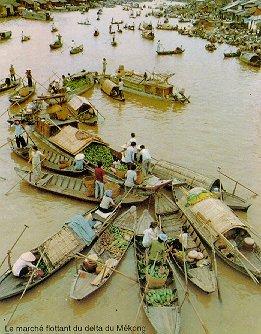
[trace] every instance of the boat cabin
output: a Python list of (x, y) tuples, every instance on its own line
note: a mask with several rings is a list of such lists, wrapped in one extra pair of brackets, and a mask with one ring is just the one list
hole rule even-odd
[(78, 127), (78, 121), (74, 120), (66, 120), (50, 119), (50, 117), (41, 117), (36, 120), (35, 125), (35, 130), (42, 135), (49, 138), (49, 137), (53, 136), (59, 132), (62, 127), (69, 125), (77, 129)]

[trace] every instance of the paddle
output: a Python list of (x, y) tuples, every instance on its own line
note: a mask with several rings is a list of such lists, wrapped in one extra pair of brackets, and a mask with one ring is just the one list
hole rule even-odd
[(220, 288), (218, 277), (217, 268), (217, 263), (216, 259), (215, 248), (214, 246), (212, 234), (211, 235), (211, 245), (213, 257), (214, 265), (214, 269), (216, 281), (218, 294), (218, 298), (221, 303), (222, 301), (222, 300)]
[[(8, 252), (10, 254), (13, 249), (23, 234), (28, 227), (29, 229), (29, 226), (25, 225), (24, 224), (24, 228), (14, 243)], [(0, 269), (1, 268), (4, 262), (8, 256), (8, 253), (2, 261), (0, 265)]]
[(10, 137), (7, 142), (4, 144), (0, 146), (1, 149), (3, 147), (10, 143), (11, 140), (11, 142), (15, 140), (14, 139), (10, 139)]

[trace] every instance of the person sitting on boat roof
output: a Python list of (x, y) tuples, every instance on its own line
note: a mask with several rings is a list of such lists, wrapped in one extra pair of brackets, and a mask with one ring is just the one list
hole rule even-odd
[(26, 142), (23, 136), (23, 134), (25, 131), (25, 130), (20, 121), (21, 120), (16, 119), (14, 122), (14, 124), (12, 125), (15, 129), (15, 137), (17, 148), (23, 148), (27, 146)]
[(150, 247), (153, 240), (157, 240), (158, 238), (159, 231), (157, 222), (151, 222), (150, 225), (150, 227), (144, 230), (143, 234), (144, 234), (142, 242), (142, 244), (144, 248), (148, 248)]
[(149, 260), (154, 262), (162, 262), (165, 260), (166, 252), (166, 247), (165, 242), (166, 242), (168, 238), (166, 234), (162, 233), (161, 232), (158, 236), (157, 240), (153, 240), (149, 251)]
[(98, 162), (97, 165), (97, 166), (94, 171), (95, 175), (95, 198), (99, 198), (102, 199), (104, 194), (104, 181), (105, 173), (102, 167), (102, 162)]
[(135, 182), (137, 179), (136, 165), (134, 164), (132, 164), (130, 168), (126, 173), (125, 176), (126, 178), (124, 183), (125, 189), (125, 191), (129, 191), (128, 190), (127, 188), (131, 188), (135, 186)]
[(85, 163), (84, 161), (85, 157), (86, 156), (82, 153), (79, 153), (75, 156), (73, 165), (75, 170), (78, 171), (83, 171)]
[(14, 264), (12, 268), (12, 272), (14, 276), (19, 277), (21, 278), (25, 276), (29, 273), (30, 269), (37, 269), (37, 268), (33, 263), (36, 259), (35, 255), (34, 254), (30, 252), (25, 252), (27, 253), (23, 253)]
[(98, 210), (99, 210), (104, 213), (108, 213), (113, 211), (116, 205), (113, 200), (112, 197), (112, 190), (106, 190), (103, 197), (101, 202), (98, 208)]
[(152, 158), (151, 157), (150, 153), (148, 149), (146, 149), (144, 145), (141, 145), (139, 154), (142, 160), (142, 172), (144, 176), (146, 176), (150, 173), (151, 163)]
[(16, 79), (15, 74), (15, 70), (13, 65), (11, 63), (10, 69), (9, 67), (10, 77), (11, 81), (15, 81)]

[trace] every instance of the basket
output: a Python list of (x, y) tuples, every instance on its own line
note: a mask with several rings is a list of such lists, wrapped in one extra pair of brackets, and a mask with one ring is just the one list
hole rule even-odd
[(136, 184), (140, 185), (141, 184), (143, 183), (143, 175), (141, 170), (138, 170), (136, 171), (137, 175)]
[(64, 169), (69, 167), (70, 165), (70, 161), (66, 161), (62, 160), (59, 162), (59, 169)]
[(120, 195), (120, 185), (117, 184), (112, 182), (108, 182), (106, 183), (105, 183), (104, 187), (106, 192), (106, 190), (112, 190), (112, 198), (114, 198)]
[(119, 178), (124, 179), (125, 177), (126, 172), (121, 170), (116, 169), (116, 176)]
[(163, 278), (156, 278), (152, 276), (148, 273), (146, 273), (146, 277), (147, 283), (148, 288), (160, 288), (164, 286), (167, 280), (167, 276)]
[(87, 189), (86, 194), (87, 197), (91, 197), (94, 196), (95, 188), (95, 181), (93, 177), (92, 176), (88, 176), (83, 179), (84, 184)]

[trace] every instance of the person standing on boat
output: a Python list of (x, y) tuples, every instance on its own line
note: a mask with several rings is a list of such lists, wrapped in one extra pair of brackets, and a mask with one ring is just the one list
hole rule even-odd
[(150, 225), (150, 227), (145, 230), (144, 230), (143, 234), (144, 234), (142, 242), (142, 244), (144, 248), (148, 248), (150, 247), (153, 240), (157, 240), (158, 239), (158, 235), (160, 231), (159, 230), (157, 226), (159, 225), (155, 222), (151, 222)]
[(44, 154), (39, 150), (37, 146), (34, 145), (32, 148), (31, 157), (30, 155), (29, 162), (32, 162), (32, 166), (33, 178), (35, 182), (37, 182), (41, 176), (41, 157), (44, 157)]
[(126, 193), (128, 190), (128, 188), (131, 188), (135, 186), (135, 182), (137, 179), (136, 165), (132, 164), (132, 165), (128, 171), (126, 172), (125, 176), (126, 178), (124, 184)]
[(161, 46), (160, 40), (158, 40), (157, 45), (157, 52), (160, 52)]
[(123, 82), (121, 78), (119, 80), (119, 96), (122, 98), (124, 98), (123, 91)]
[(25, 130), (20, 121), (21, 120), (15, 120), (13, 125), (12, 125), (15, 129), (15, 137), (17, 148), (23, 148), (27, 146), (26, 142), (23, 136), (23, 134), (25, 131)]
[(11, 64), (10, 69), (9, 67), (10, 77), (11, 81), (16, 81), (15, 72), (14, 66)]
[(113, 211), (113, 210), (116, 205), (113, 200), (112, 197), (112, 190), (107, 190), (102, 198), (102, 200), (98, 208), (101, 212), (105, 213), (109, 213)]
[(98, 162), (97, 165), (97, 166), (94, 171), (95, 177), (95, 198), (99, 198), (102, 199), (104, 194), (104, 181), (105, 173), (102, 167), (102, 162)]
[(26, 70), (26, 77), (28, 82), (28, 86), (31, 87), (33, 86), (32, 77), (31, 70)]
[(142, 171), (144, 176), (147, 176), (149, 174), (151, 166), (151, 161), (152, 159), (150, 153), (148, 149), (146, 149), (144, 145), (141, 145), (139, 154), (142, 160)]
[(102, 67), (103, 65), (103, 74), (105, 77), (107, 63), (106, 58), (103, 58)]

